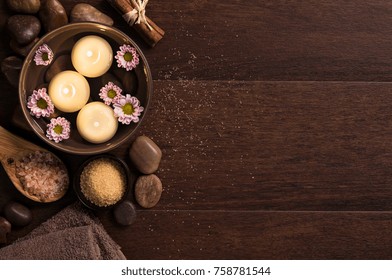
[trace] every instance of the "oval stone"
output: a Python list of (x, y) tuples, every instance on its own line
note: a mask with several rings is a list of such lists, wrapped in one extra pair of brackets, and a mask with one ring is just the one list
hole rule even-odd
[(135, 73), (135, 71), (123, 71), (123, 69), (116, 68), (113, 72), (116, 77), (120, 80), (123, 86), (123, 91), (126, 93), (134, 94), (137, 90), (138, 86), (138, 79)]
[(93, 22), (100, 23), (111, 26), (113, 25), (113, 19), (108, 16), (97, 9), (91, 5), (83, 3), (82, 3), (75, 5), (71, 11), (70, 16), (70, 22)]
[(119, 204), (113, 209), (113, 214), (115, 219), (117, 223), (124, 226), (131, 225), (136, 219), (136, 211), (135, 207), (132, 202), (128, 201), (124, 201)]
[(26, 45), (32, 42), (38, 35), (41, 29), (41, 24), (37, 17), (30, 15), (14, 15), (9, 18), (7, 22), (7, 30), (10, 35), (18, 44), (22, 45)]
[(162, 153), (160, 149), (151, 139), (146, 136), (139, 136), (133, 143), (130, 149), (129, 154), (131, 160), (137, 169), (142, 173), (147, 174), (151, 174), (157, 171), (162, 155)]
[(18, 57), (14, 56), (11, 56), (4, 59), (1, 64), (1, 70), (7, 79), (7, 80), (12, 86), (16, 88), (18, 87), (20, 72), (22, 68), (23, 64), (23, 60)]
[(5, 218), (13, 225), (16, 226), (25, 226), (29, 224), (32, 220), (32, 212), (25, 206), (19, 203), (11, 201), (5, 205), (3, 210)]
[(68, 54), (64, 54), (55, 59), (50, 65), (45, 73), (45, 81), (49, 83), (54, 76), (59, 73), (66, 70), (74, 70), (74, 68), (71, 61), (71, 56)]
[(37, 37), (30, 43), (26, 45), (20, 45), (13, 39), (10, 40), (10, 48), (16, 53), (22, 56), (27, 56), (30, 51), (35, 44), (37, 41), (38, 43), (39, 38)]
[(137, 180), (135, 186), (135, 198), (139, 205), (145, 208), (151, 208), (155, 206), (159, 202), (162, 192), (162, 184), (159, 178), (156, 175), (153, 174), (149, 175), (140, 176)]
[(11, 226), (10, 222), (3, 217), (0, 216), (0, 244), (3, 244), (7, 242), (7, 234), (11, 232)]
[(46, 32), (49, 32), (55, 29), (65, 25), (68, 23), (68, 17), (64, 8), (60, 2), (56, 0), (44, 0), (42, 4), (41, 3), (41, 8), (39, 12), (39, 16)]
[(7, 4), (10, 10), (17, 13), (23, 13), (32, 14), (37, 13), (40, 7), (40, 0), (7, 0)]

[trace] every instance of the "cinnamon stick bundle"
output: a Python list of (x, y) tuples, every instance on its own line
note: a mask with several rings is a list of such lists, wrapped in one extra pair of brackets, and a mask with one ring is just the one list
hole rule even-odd
[(137, 11), (138, 7), (136, 6), (134, 1), (126, 0), (107, 0), (108, 3), (119, 12), (131, 27), (135, 29), (138, 33), (145, 41), (149, 46), (153, 47), (162, 39), (165, 33), (161, 28), (154, 23), (151, 19), (146, 16), (145, 17), (146, 22), (141, 21), (140, 24), (136, 22), (135, 18), (139, 20), (137, 15)]

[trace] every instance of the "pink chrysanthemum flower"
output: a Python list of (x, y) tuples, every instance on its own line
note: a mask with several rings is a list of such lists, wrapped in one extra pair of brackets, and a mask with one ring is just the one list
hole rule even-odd
[(124, 68), (128, 71), (130, 71), (135, 68), (139, 63), (139, 56), (136, 51), (137, 50), (129, 45), (125, 45), (125, 44), (121, 46), (120, 45), (120, 49), (115, 57), (117, 61), (118, 67), (120, 67)]
[(30, 109), (30, 114), (38, 118), (43, 117), (48, 117), (52, 114), (54, 113), (54, 106), (49, 96), (46, 91), (46, 88), (40, 88), (42, 89), (34, 90), (32, 95), (28, 97), (27, 107)]
[(131, 123), (132, 122), (136, 123), (139, 121), (139, 117), (143, 111), (144, 109), (141, 105), (140, 107), (140, 102), (136, 97), (132, 97), (129, 93), (125, 96), (121, 95), (121, 96), (116, 98), (114, 101), (114, 113), (115, 117), (117, 117), (119, 122), (120, 122), (127, 125)]
[(57, 143), (61, 141), (70, 137), (70, 122), (63, 117), (58, 117), (56, 118), (52, 118), (47, 126), (46, 136), (51, 140), (55, 141)]
[(110, 82), (100, 89), (100, 91), (99, 95), (106, 105), (111, 105), (116, 97), (120, 97), (123, 90), (112, 82)]
[(37, 66), (38, 65), (42, 65), (46, 66), (50, 64), (52, 61), (54, 56), (53, 52), (48, 45), (44, 44), (42, 46), (38, 47), (38, 48), (35, 53), (34, 60)]

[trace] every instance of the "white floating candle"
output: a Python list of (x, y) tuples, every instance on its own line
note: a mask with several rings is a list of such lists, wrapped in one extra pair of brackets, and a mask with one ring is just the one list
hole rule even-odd
[(92, 143), (96, 144), (105, 142), (111, 139), (115, 134), (117, 130), (118, 126), (118, 122), (114, 115), (113, 109), (109, 106), (101, 102), (91, 102), (82, 108), (78, 114), (76, 123), (79, 134), (86, 140)]
[(54, 105), (58, 110), (69, 113), (78, 111), (86, 104), (90, 96), (90, 89), (89, 85), (87, 81), (82, 75), (77, 72), (73, 71), (64, 71), (59, 73), (50, 81), (48, 89), (49, 95)]
[(75, 69), (81, 74), (87, 77), (91, 77), (92, 78), (100, 76), (107, 72), (111, 66), (113, 59), (113, 54), (112, 49), (110, 45), (107, 41), (102, 38), (98, 36), (90, 35), (82, 38), (77, 41), (72, 50), (71, 57), (72, 63)]

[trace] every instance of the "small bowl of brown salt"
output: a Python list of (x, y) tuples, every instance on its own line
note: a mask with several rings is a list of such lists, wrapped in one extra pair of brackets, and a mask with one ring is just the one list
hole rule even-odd
[(89, 208), (95, 210), (106, 210), (111, 208), (124, 200), (129, 192), (131, 184), (131, 180), (129, 168), (125, 162), (117, 157), (109, 154), (105, 154), (92, 157), (83, 163), (79, 168), (74, 177), (74, 189), (78, 197), (83, 204)]

